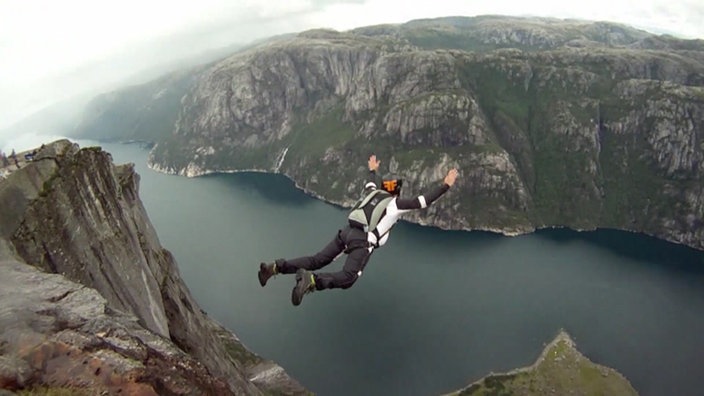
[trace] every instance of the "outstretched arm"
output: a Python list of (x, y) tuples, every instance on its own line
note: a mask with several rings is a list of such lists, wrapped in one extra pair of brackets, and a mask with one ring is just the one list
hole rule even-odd
[[(369, 174), (367, 181), (365, 183), (365, 188), (380, 188), (382, 181), (382, 177), (378, 173), (378, 169), (381, 161), (379, 161), (375, 155), (371, 155), (368, 160), (368, 164)], [(373, 183), (373, 186), (369, 185)]]
[(425, 208), (431, 204), (451, 188), (450, 187), (455, 183), (458, 174), (458, 170), (453, 168), (448, 172), (443, 181), (442, 185), (436, 187), (430, 191), (414, 198), (408, 199), (397, 198), (396, 203), (398, 209), (404, 210)]

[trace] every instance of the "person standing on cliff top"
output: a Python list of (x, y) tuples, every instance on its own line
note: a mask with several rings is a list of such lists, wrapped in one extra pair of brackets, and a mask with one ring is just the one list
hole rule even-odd
[[(296, 307), (300, 304), (304, 295), (317, 290), (340, 288), (345, 289), (350, 288), (361, 275), (373, 251), (385, 244), (388, 239), (390, 231), (401, 215), (412, 210), (426, 208), (452, 187), (458, 175), (457, 168), (449, 170), (442, 183), (428, 192), (413, 198), (399, 198), (403, 179), (393, 177), (382, 179), (377, 173), (380, 164), (375, 155), (370, 155), (368, 162), (370, 180), (365, 184), (363, 197), (355, 206), (348, 216), (348, 222), (324, 248), (313, 256), (306, 256), (290, 260), (278, 259), (271, 263), (261, 263), (258, 274), (259, 283), (264, 287), (269, 279), (277, 274), (296, 274), (296, 284), (292, 291), (292, 302)], [(328, 273), (315, 272), (329, 264), (344, 252), (348, 255), (341, 271)]]

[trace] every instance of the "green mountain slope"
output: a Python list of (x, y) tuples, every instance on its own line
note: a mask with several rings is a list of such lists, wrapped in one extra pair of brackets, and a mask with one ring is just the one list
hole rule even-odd
[[(455, 190), (423, 214), (410, 220), (447, 228), (492, 230), (510, 234), (528, 232), (538, 227), (565, 226), (580, 229), (607, 227), (637, 231), (704, 249), (703, 151), (704, 93), (704, 42), (659, 36), (611, 23), (495, 17), (454, 17), (356, 29), (349, 32), (317, 30), (281, 38), (247, 49), (195, 73), (186, 93), (179, 97), (176, 120), (168, 133), (159, 133), (149, 163), (158, 170), (192, 176), (211, 172), (253, 169), (284, 173), (310, 193), (344, 206), (356, 201), (368, 154), (380, 156), (386, 169), (406, 177), (408, 194), (418, 193), (454, 165), (462, 171)], [(153, 88), (144, 87), (144, 95), (153, 94)]]

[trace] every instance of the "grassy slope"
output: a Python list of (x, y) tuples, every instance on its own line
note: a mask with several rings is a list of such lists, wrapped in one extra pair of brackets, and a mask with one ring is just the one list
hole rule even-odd
[(567, 334), (563, 332), (552, 342), (545, 349), (534, 365), (504, 374), (493, 374), (478, 381), (466, 388), (452, 394), (452, 396), (524, 395), (533, 396), (550, 394), (563, 395), (567, 394), (586, 395), (619, 395), (624, 396), (637, 394), (627, 379), (612, 369), (593, 363), (579, 352)]
[[(515, 77), (518, 65), (523, 62), (530, 63), (534, 75), (538, 76), (559, 65), (541, 63), (534, 58), (494, 59), (488, 57), (483, 60), (468, 62), (461, 66), (464, 80), (468, 87), (475, 92), (483, 111), (487, 114), (493, 130), (499, 134), (509, 126), (505, 133), (526, 136), (528, 140), (521, 150), (516, 151), (503, 144), (517, 163), (534, 199), (533, 221), (538, 225), (564, 224), (579, 228), (588, 228), (598, 226), (632, 228), (642, 226), (642, 210), (646, 207), (661, 209), (661, 214), (668, 216), (672, 201), (662, 193), (667, 181), (649, 161), (647, 153), (649, 149), (643, 133), (633, 131), (627, 134), (616, 133), (607, 125), (620, 121), (631, 112), (643, 109), (646, 99), (664, 94), (653, 88), (640, 97), (624, 100), (615, 94), (616, 81), (611, 78), (607, 66), (594, 62), (580, 65), (582, 71), (596, 76), (596, 80), (585, 93), (578, 93), (568, 84), (564, 87), (558, 78), (538, 88)], [(601, 150), (595, 158), (595, 151), (569, 149), (573, 137), (559, 133), (550, 124), (550, 118), (558, 103), (567, 103), (571, 117), (583, 128), (597, 127), (597, 113), (601, 115), (604, 126), (599, 130)], [(595, 176), (584, 171), (594, 159), (599, 169)], [(590, 193), (587, 187), (593, 184), (602, 189), (603, 196)]]

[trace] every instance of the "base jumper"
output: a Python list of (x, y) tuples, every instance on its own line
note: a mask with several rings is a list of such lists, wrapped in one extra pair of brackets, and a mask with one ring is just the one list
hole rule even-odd
[[(262, 287), (266, 285), (267, 281), (276, 274), (295, 274), (296, 284), (292, 291), (292, 303), (296, 306), (300, 304), (305, 294), (318, 290), (339, 288), (344, 289), (350, 288), (361, 275), (374, 249), (383, 246), (388, 239), (390, 231), (401, 215), (409, 211), (426, 208), (451, 188), (459, 174), (456, 168), (449, 170), (443, 181), (427, 192), (414, 198), (399, 198), (402, 180), (398, 178), (381, 178), (377, 173), (380, 163), (374, 154), (368, 159), (369, 178), (364, 187), (363, 197), (356, 205), (348, 217), (348, 222), (322, 250), (312, 256), (306, 256), (293, 259), (278, 259), (271, 263), (261, 263), (257, 277)], [(328, 265), (343, 253), (348, 255), (341, 271), (335, 272), (313, 272)]]

